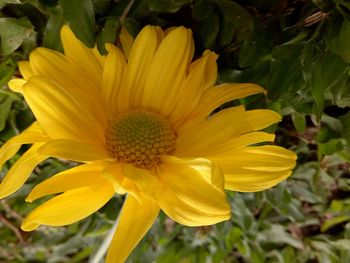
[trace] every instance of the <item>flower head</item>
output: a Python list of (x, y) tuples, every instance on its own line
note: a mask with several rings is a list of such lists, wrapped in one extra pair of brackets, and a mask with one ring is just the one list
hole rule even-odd
[[(260, 86), (253, 84), (223, 84), (215, 86), (217, 75), (216, 54), (208, 50), (198, 59), (193, 61), (194, 46), (191, 31), (181, 26), (165, 33), (159, 27), (147, 26), (139, 33), (131, 47), (124, 52), (112, 44), (107, 44), (108, 56), (101, 56), (96, 49), (88, 49), (77, 39), (68, 27), (64, 26), (61, 32), (64, 54), (44, 48), (38, 48), (31, 53), (28, 61), (20, 62), (19, 66), (23, 79), (15, 79), (9, 82), (10, 88), (22, 94), (33, 112), (37, 121), (21, 134), (10, 139), (0, 150), (0, 165), (16, 153), (22, 144), (32, 144), (31, 148), (15, 163), (0, 185), (0, 198), (7, 196), (22, 186), (36, 165), (50, 156), (83, 163), (78, 166), (55, 175), (36, 186), (25, 200), (31, 202), (46, 195), (59, 194), (32, 211), (22, 224), (22, 229), (26, 231), (35, 230), (41, 224), (59, 226), (70, 224), (88, 216), (99, 209), (115, 194), (128, 194), (126, 198), (106, 261), (111, 262), (123, 262), (152, 225), (161, 209), (171, 218), (181, 224), (189, 226), (211, 225), (229, 219), (231, 213), (224, 189), (246, 192), (260, 191), (272, 187), (289, 176), (296, 160), (295, 153), (271, 144), (274, 140), (275, 135), (259, 131), (280, 120), (280, 115), (270, 110), (247, 110), (241, 105), (213, 113), (219, 106), (229, 101), (264, 92)], [(258, 146), (254, 144), (266, 142), (270, 145)]]

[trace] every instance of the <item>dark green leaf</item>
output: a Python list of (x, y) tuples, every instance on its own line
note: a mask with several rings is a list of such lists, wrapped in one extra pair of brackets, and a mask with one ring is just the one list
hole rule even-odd
[(324, 96), (326, 89), (330, 87), (342, 74), (347, 68), (347, 64), (337, 56), (329, 52), (324, 52), (315, 62), (313, 70), (311, 74), (311, 91), (312, 95), (315, 100), (316, 109), (317, 111), (316, 113), (319, 119), (320, 118), (324, 107)]
[(348, 145), (350, 146), (350, 112), (345, 115), (340, 117), (340, 121), (342, 122), (343, 126), (342, 133), (343, 137), (347, 140)]
[(65, 21), (80, 40), (86, 45), (91, 48), (95, 45), (95, 23), (94, 10), (92, 0), (73, 0), (75, 1), (67, 0), (59, 0), (63, 11), (63, 17)]
[(60, 30), (64, 22), (63, 21), (63, 15), (62, 10), (59, 6), (52, 10), (52, 14), (48, 20), (44, 34), (43, 42), (43, 46), (56, 50), (62, 50), (62, 46), (60, 38)]
[(6, 122), (8, 118), (12, 104), (14, 101), (13, 97), (12, 97), (8, 94), (4, 93), (0, 93), (0, 131), (1, 131), (5, 128)]
[(199, 22), (199, 32), (201, 36), (203, 42), (204, 48), (208, 48), (212, 47), (215, 41), (217, 35), (219, 31), (219, 19), (215, 13), (212, 13), (207, 19), (200, 21)]
[(194, 3), (192, 10), (192, 15), (194, 19), (199, 20), (203, 20), (208, 18), (214, 11), (214, 7), (212, 3), (205, 0), (195, 0)]
[(254, 25), (253, 20), (250, 14), (243, 8), (237, 3), (232, 1), (226, 0), (212, 0), (212, 2), (216, 3), (220, 10), (223, 15), (224, 19), (232, 25), (236, 31), (236, 37), (238, 42), (239, 42), (243, 41), (250, 32), (253, 31)]
[(161, 0), (163, 1), (155, 0), (148, 0), (148, 4), (150, 11), (159, 12), (172, 13), (176, 12), (184, 6), (189, 4), (194, 0)]
[(348, 63), (350, 63), (350, 48), (349, 50), (350, 42), (350, 21), (344, 20), (338, 35), (336, 36), (329, 42), (329, 46), (332, 52), (336, 54), (341, 56), (342, 59)]
[(263, 27), (258, 23), (255, 27), (254, 31), (245, 39), (241, 48), (239, 56), (239, 65), (243, 68), (254, 64), (257, 60), (271, 52), (273, 46), (271, 41), (274, 39), (273, 30), (272, 28)]
[(98, 47), (101, 52), (101, 53), (106, 54), (107, 52), (105, 48), (105, 43), (116, 43), (118, 30), (120, 26), (119, 16), (118, 18), (113, 18), (106, 20), (105, 24), (102, 30), (98, 36), (97, 37), (97, 41)]

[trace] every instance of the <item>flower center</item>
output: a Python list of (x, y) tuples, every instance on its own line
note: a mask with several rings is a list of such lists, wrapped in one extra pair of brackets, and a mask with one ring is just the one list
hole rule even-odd
[(143, 168), (151, 168), (160, 163), (160, 156), (173, 153), (175, 150), (175, 143), (176, 135), (167, 121), (157, 114), (149, 111), (134, 110), (121, 115), (111, 124), (106, 133), (106, 139), (107, 149), (112, 157), (121, 162), (130, 163), (136, 167)]

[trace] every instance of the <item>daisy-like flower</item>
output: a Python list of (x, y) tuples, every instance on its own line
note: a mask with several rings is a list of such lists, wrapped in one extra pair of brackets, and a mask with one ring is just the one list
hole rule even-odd
[(187, 226), (205, 226), (228, 220), (231, 213), (224, 189), (245, 192), (260, 191), (271, 187), (288, 177), (295, 165), (296, 155), (292, 152), (272, 144), (276, 135), (259, 131), (281, 120), (281, 116), (270, 110), (246, 110), (242, 105), (225, 109), (213, 114), (214, 110), (226, 102), (263, 92), (263, 88), (254, 84), (222, 84), (214, 87), (217, 77), (216, 54), (208, 50), (198, 59), (193, 61), (194, 46), (191, 31), (181, 26), (165, 33), (159, 27), (147, 26), (138, 34), (130, 49), (125, 49), (124, 53), (114, 45), (107, 44), (108, 56), (101, 56), (96, 49), (86, 48), (65, 25), (61, 32), (64, 54), (44, 48), (38, 48), (31, 53), (28, 61), (18, 63), (23, 78), (10, 81), (9, 85), (12, 90), (22, 93), (37, 120), (26, 130), (3, 145), (0, 151), (0, 165), (16, 154), (22, 144), (33, 144), (14, 164), (0, 185), (0, 198), (6, 197), (21, 187), (38, 164), (49, 157), (61, 158), (82, 163), (78, 166), (55, 175), (36, 186), (26, 199), (29, 203), (43, 196), (59, 194), (32, 211), (20, 226), (26, 231), (31, 231), (42, 225), (61, 226), (73, 223), (94, 213), (116, 194), (127, 194), (106, 260), (111, 263), (124, 262), (133, 249), (151, 227), (161, 210), (174, 221)]

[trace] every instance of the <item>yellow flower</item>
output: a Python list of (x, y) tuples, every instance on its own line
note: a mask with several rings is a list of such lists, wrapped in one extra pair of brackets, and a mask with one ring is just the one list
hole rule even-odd
[(161, 208), (175, 222), (188, 226), (199, 226), (215, 224), (230, 218), (230, 206), (226, 198), (225, 189), (244, 192), (260, 191), (271, 187), (288, 177), (295, 164), (295, 153), (274, 145), (253, 146), (258, 143), (274, 141), (275, 135), (259, 131), (282, 119), (278, 114), (270, 110), (245, 110), (244, 106), (236, 106), (211, 114), (223, 103), (265, 91), (255, 84), (222, 84), (214, 87), (217, 77), (216, 54), (208, 50), (198, 59), (192, 62), (194, 47), (191, 30), (181, 27), (164, 32), (159, 27), (147, 26), (140, 32), (129, 51), (124, 53), (114, 45), (107, 44), (108, 56), (101, 56), (96, 49), (88, 49), (75, 37), (68, 27), (64, 26), (61, 32), (64, 54), (44, 48), (38, 48), (31, 53), (28, 61), (20, 62), (19, 66), (23, 79), (14, 79), (9, 84), (10, 88), (22, 94), (36, 117), (37, 121), (21, 134), (10, 139), (0, 150), (0, 164), (4, 163), (16, 153), (22, 144), (33, 144), (29, 150), (14, 164), (0, 185), (0, 198), (7, 196), (22, 186), (36, 165), (50, 156), (84, 163), (76, 167), (55, 175), (36, 186), (26, 200), (30, 202), (47, 195), (60, 194), (33, 210), (21, 225), (23, 230), (32, 231), (42, 224), (56, 226), (71, 224), (92, 214), (104, 205), (115, 194), (128, 194), (105, 262), (124, 262), (133, 249), (153, 224)]

